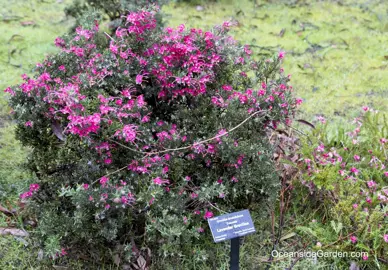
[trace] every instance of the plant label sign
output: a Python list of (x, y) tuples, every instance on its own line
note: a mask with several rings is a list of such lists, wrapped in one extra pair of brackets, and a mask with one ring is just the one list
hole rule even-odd
[(213, 237), (215, 243), (247, 235), (255, 232), (256, 231), (249, 212), (248, 210), (243, 210), (241, 211), (223, 215), (208, 219), (208, 221)]

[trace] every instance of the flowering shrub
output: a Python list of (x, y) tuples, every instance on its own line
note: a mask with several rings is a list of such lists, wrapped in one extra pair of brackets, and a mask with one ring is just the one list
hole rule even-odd
[(243, 208), (249, 208), (252, 203), (263, 203), (274, 199), (280, 184), (271, 159), (272, 148), (266, 136), (266, 129), (275, 128), (281, 122), (290, 123), (296, 107), (302, 101), (292, 98), (292, 89), (280, 66), (284, 53), (280, 53), (271, 59), (255, 61), (250, 58), (251, 52), (249, 46), (240, 46), (228, 33), (231, 24), (226, 22), (210, 31), (195, 29), (186, 30), (184, 25), (162, 30), (157, 25), (156, 10), (144, 10), (128, 14), (113, 36), (106, 36), (107, 42), (102, 42), (97, 21), (78, 27), (74, 36), (56, 39), (55, 43), (62, 51), (37, 65), (37, 75), (33, 78), (23, 75), (24, 83), (5, 89), (12, 96), (11, 105), (18, 123), (17, 138), (33, 148), (28, 167), (37, 174), (38, 182), (20, 196), (28, 203), (28, 208), (37, 217), (39, 226), (36, 234), (51, 257), (74, 255), (92, 258), (96, 261), (114, 255), (115, 262), (134, 261), (141, 256), (149, 258), (145, 250), (150, 249), (154, 255), (172, 258), (176, 264), (183, 258), (196, 256), (189, 247), (194, 246), (203, 250), (206, 243), (214, 249), (211, 239), (206, 220), (215, 215)]
[(338, 135), (333, 138), (328, 137), (326, 129), (327, 124), (323, 125), (313, 132), (314, 146), (306, 142), (303, 150), (304, 154), (304, 162), (306, 170), (303, 182), (309, 189), (312, 196), (307, 208), (316, 213), (315, 219), (307, 226), (299, 227), (301, 231), (314, 238), (315, 248), (330, 251), (366, 252), (363, 256), (356, 258), (341, 259), (338, 264), (343, 263), (349, 268), (350, 260), (358, 262), (359, 266), (376, 267), (380, 269), (388, 263), (388, 228), (387, 224), (388, 208), (388, 158), (387, 154), (388, 144), (388, 128), (386, 117), (383, 113), (364, 107), (362, 115), (354, 120), (355, 129), (347, 133), (343, 129), (339, 129)]

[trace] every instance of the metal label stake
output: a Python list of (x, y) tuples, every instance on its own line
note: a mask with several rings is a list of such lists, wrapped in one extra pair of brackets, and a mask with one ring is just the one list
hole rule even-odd
[(244, 210), (232, 213), (208, 219), (208, 221), (212, 234), (215, 244), (222, 241), (231, 240), (230, 262), (230, 270), (239, 270), (239, 259), (240, 241), (240, 237), (250, 234), (255, 232), (255, 228), (248, 210)]
[(231, 245), (230, 262), (230, 270), (239, 270), (239, 260), (240, 242), (240, 237), (236, 237), (238, 238), (232, 238), (231, 241)]

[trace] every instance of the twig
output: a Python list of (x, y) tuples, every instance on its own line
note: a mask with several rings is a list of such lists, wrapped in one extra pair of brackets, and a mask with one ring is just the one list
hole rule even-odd
[(13, 210), (11, 211), (5, 208), (0, 205), (0, 212), (1, 212), (7, 216), (14, 216), (16, 213), (17, 212)]
[(227, 213), (227, 212), (220, 209), (214, 205), (212, 203), (208, 202), (209, 205), (217, 210), (222, 213)]
[(111, 40), (115, 42), (115, 41), (108, 33), (104, 32), (104, 34), (108, 36)]
[[(123, 167), (107, 174), (103, 176), (105, 176), (105, 177), (119, 172), (127, 168), (127, 165)], [(92, 181), (92, 185), (98, 182), (101, 178), (98, 179), (93, 182)]]

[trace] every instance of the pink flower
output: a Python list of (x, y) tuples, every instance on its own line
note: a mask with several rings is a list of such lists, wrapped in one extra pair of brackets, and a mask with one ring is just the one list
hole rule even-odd
[(55, 46), (60, 47), (64, 47), (66, 44), (64, 40), (62, 38), (58, 37), (55, 39)]
[(356, 236), (352, 236), (351, 235), (350, 240), (353, 244), (357, 242), (357, 237)]
[(114, 54), (117, 54), (118, 52), (118, 47), (112, 43), (110, 45), (110, 49), (109, 47), (110, 51)]
[(30, 186), (30, 190), (31, 192), (35, 192), (35, 191), (39, 190), (40, 187), (39, 184), (31, 184)]
[(33, 121), (27, 121), (25, 124), (26, 127), (33, 127)]
[(353, 167), (350, 169), (350, 172), (355, 173), (353, 174), (358, 175), (359, 172), (357, 168)]
[(15, 94), (15, 92), (13, 91), (11, 87), (7, 87), (4, 91), (6, 93), (8, 93), (12, 96), (16, 95)]
[(192, 193), (191, 194), (191, 198), (194, 199), (198, 197), (198, 194), (194, 192)]
[(161, 186), (161, 185), (165, 184), (169, 184), (169, 180), (162, 179), (161, 177), (157, 177), (153, 179), (154, 184)]
[(104, 176), (99, 180), (101, 181), (99, 181), (102, 186), (105, 186), (109, 179), (108, 177)]
[(388, 243), (388, 234), (384, 234), (384, 236), (383, 237), (385, 242)]
[(210, 211), (206, 210), (204, 215), (204, 219), (208, 219), (213, 217), (215, 215)]
[(388, 176), (388, 171), (384, 172), (384, 174), (387, 178)]
[(218, 184), (221, 184), (223, 181), (220, 177), (217, 181)]
[(352, 205), (354, 209), (357, 209), (358, 208), (358, 204), (354, 204)]
[(233, 176), (231, 180), (233, 183), (237, 183), (238, 181), (238, 179), (237, 178)]
[(132, 124), (127, 124), (129, 125), (125, 125), (122, 130), (120, 130), (116, 131), (115, 136), (116, 134), (119, 138), (121, 137), (120, 132), (122, 135), (122, 137), (124, 137), (126, 142), (128, 142), (128, 141), (133, 143), (136, 139), (137, 135), (137, 131), (138, 127), (137, 126)]
[(296, 101), (296, 105), (299, 105), (303, 103), (303, 100), (301, 98), (297, 98)]
[(109, 210), (111, 206), (109, 205), (111, 204), (106, 204), (104, 208), (108, 210), (108, 208)]
[(79, 47), (72, 47), (71, 50), (73, 52), (79, 57), (83, 57), (84, 55), (84, 49)]
[(141, 119), (142, 124), (143, 123), (146, 123), (150, 121), (150, 117), (147, 115), (145, 116)]
[(27, 192), (21, 194), (20, 197), (22, 199), (28, 198), (32, 196), (32, 192), (31, 191), (27, 191)]
[(372, 179), (371, 181), (368, 181), (367, 184), (369, 188), (371, 188), (376, 187), (377, 183), (376, 185), (376, 181), (375, 183)]
[(138, 108), (142, 108), (146, 103), (144, 100), (144, 96), (143, 95), (139, 95), (136, 100), (136, 101)]
[(222, 88), (223, 90), (228, 91), (232, 91), (233, 90), (232, 86), (228, 85), (223, 85)]
[(165, 174), (169, 171), (169, 167), (167, 166), (165, 166), (165, 168), (164, 166), (162, 170), (163, 174)]
[(107, 164), (111, 164), (112, 163), (112, 159), (108, 158), (104, 160), (104, 163)]
[(152, 205), (154, 203), (155, 199), (156, 198), (152, 197), (149, 202), (149, 205)]
[(92, 196), (89, 196), (88, 200), (91, 201), (93, 201), (94, 200)]
[(283, 59), (285, 55), (285, 52), (284, 51), (280, 51), (278, 54), (278, 59)]
[(363, 106), (362, 109), (366, 112), (370, 111), (369, 110), (369, 107), (367, 106)]
[(190, 176), (186, 176), (185, 179), (185, 181), (190, 181), (191, 179), (191, 177)]
[(64, 65), (62, 65), (57, 68), (61, 71), (66, 71), (66, 69)]
[(315, 149), (319, 152), (324, 152), (324, 147), (326, 147), (322, 144), (321, 144)]
[(358, 155), (354, 155), (354, 160), (356, 161), (360, 161), (360, 156)]
[(61, 256), (63, 256), (67, 255), (67, 253), (65, 249), (63, 247), (61, 250)]
[(368, 260), (368, 255), (363, 255), (362, 258), (364, 261)]
[(136, 76), (136, 84), (140, 84), (139, 85), (141, 84), (143, 80), (143, 76), (139, 74)]
[(203, 233), (204, 231), (205, 230), (201, 227), (200, 227), (196, 230), (200, 233)]

